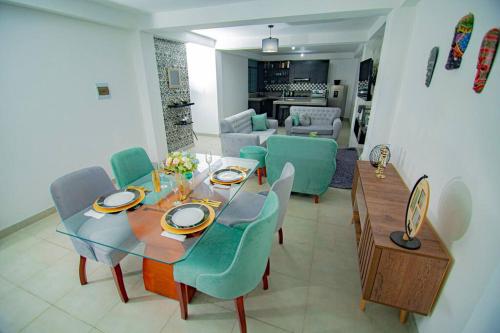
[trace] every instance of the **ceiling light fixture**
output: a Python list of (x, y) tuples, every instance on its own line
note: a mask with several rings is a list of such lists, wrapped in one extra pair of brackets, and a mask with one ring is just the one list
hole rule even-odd
[(293, 46), (291, 48), (292, 50), (296, 50), (294, 49), (297, 47)]
[(302, 53), (301, 52), (300, 57), (304, 57), (304, 53)]
[(278, 50), (279, 40), (276, 38), (272, 38), (271, 33), (271, 29), (275, 26), (273, 25), (268, 25), (268, 26), (270, 30), (270, 34), (269, 38), (262, 39), (262, 52), (267, 53), (274, 53), (278, 52)]

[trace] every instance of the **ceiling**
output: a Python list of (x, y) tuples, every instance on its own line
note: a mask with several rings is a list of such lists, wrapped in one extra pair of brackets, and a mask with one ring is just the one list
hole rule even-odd
[[(272, 31), (273, 37), (287, 36), (312, 33), (323, 33), (356, 30), (365, 30), (371, 27), (377, 19), (377, 17), (362, 17), (364, 18), (344, 19), (340, 19), (328, 21), (310, 22), (276, 23)], [(193, 32), (216, 40), (221, 40), (227, 38), (264, 38), (269, 36), (269, 29), (266, 24), (261, 24), (257, 25), (252, 25), (207, 29), (193, 30)]]
[(105, 0), (100, 2), (110, 2), (118, 5), (135, 9), (143, 12), (150, 13), (181, 10), (194, 8), (218, 6), (240, 2), (248, 2), (254, 0)]
[[(360, 45), (360, 43), (347, 43), (343, 44), (335, 44), (317, 45), (295, 46), (294, 51), (290, 46), (284, 47), (280, 47), (278, 53), (274, 53), (271, 55), (282, 55), (305, 54), (314, 54), (337, 53), (355, 53)], [(249, 49), (243, 50), (249, 55), (258, 56), (262, 56), (263, 54), (260, 48), (258, 49)]]

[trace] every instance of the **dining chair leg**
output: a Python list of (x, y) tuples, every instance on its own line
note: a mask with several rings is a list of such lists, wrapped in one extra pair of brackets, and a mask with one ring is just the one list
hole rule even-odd
[(279, 244), (283, 244), (283, 231), (281, 227), (278, 231)]
[(258, 168), (257, 170), (258, 182), (259, 185), (262, 185), (262, 168)]
[(185, 284), (181, 283), (175, 282), (176, 289), (179, 302), (180, 308), (181, 319), (186, 320), (188, 316), (188, 300), (187, 287)]
[(123, 280), (123, 276), (121, 268), (119, 264), (115, 265), (117, 266), (111, 268), (111, 269), (115, 283), (116, 286), (121, 299), (124, 303), (127, 303), (129, 299), (127, 294)]
[(79, 271), (79, 276), (81, 285), (85, 285), (87, 284), (86, 267), (86, 262), (87, 258), (82, 256), (80, 256)]
[(313, 197), (315, 205), (316, 204), (320, 203), (319, 202), (319, 195), (314, 195)]
[(244, 299), (242, 295), (234, 300), (238, 315), (240, 330), (241, 333), (245, 333), (247, 332), (246, 321), (244, 306)]
[(267, 169), (265, 166), (263, 169), (264, 173), (264, 175), (267, 179)]
[(270, 276), (270, 259), (268, 259), (265, 271), (262, 278), (263, 284), (263, 289), (266, 290), (269, 288), (268, 279), (269, 274)]

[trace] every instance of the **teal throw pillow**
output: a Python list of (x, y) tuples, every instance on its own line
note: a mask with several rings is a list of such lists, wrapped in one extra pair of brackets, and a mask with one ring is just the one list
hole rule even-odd
[(293, 116), (292, 114), (292, 126), (299, 126), (300, 123), (299, 116), (298, 114), (294, 114)]
[(267, 115), (265, 114), (261, 114), (259, 115), (255, 115), (251, 117), (253, 131), (263, 131), (267, 130)]

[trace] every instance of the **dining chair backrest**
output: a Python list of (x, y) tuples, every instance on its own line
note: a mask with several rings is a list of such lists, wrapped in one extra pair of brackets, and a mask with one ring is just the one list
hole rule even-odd
[(57, 210), (62, 220), (64, 220), (90, 206), (95, 201), (97, 197), (111, 193), (116, 190), (111, 180), (103, 168), (95, 166), (86, 168), (72, 172), (57, 179), (50, 185), (50, 191)]
[[(50, 190), (56, 209), (67, 229), (71, 232), (76, 232), (80, 225), (69, 225), (65, 223), (65, 220), (88, 207), (95, 201), (97, 197), (111, 193), (116, 190), (111, 180), (103, 168), (95, 166), (86, 168), (72, 172), (55, 180), (50, 186)], [(71, 240), (77, 252), (82, 256), (90, 259), (100, 261), (94, 250), (94, 247), (87, 242), (71, 236)]]
[(244, 231), (232, 262), (225, 272), (217, 274), (202, 274), (197, 278), (196, 285), (202, 290), (210, 290), (210, 295), (225, 299), (232, 299), (246, 294), (255, 288), (260, 281), (265, 270), (270, 253), (278, 215), (279, 201), (278, 197), (274, 192), (270, 192), (267, 197), (263, 207), (260, 213), (252, 223), (244, 225)]
[(293, 184), (295, 172), (294, 166), (288, 161), (284, 166), (280, 178), (273, 183), (270, 190), (276, 193), (278, 197), (279, 201), (279, 210), (277, 223), (276, 230), (277, 231), (282, 227), (284, 220), (288, 204), (290, 197)]
[(118, 186), (122, 188), (128, 185), (151, 172), (153, 170), (153, 166), (145, 150), (140, 147), (135, 147), (118, 152), (112, 155), (111, 160), (111, 165)]

